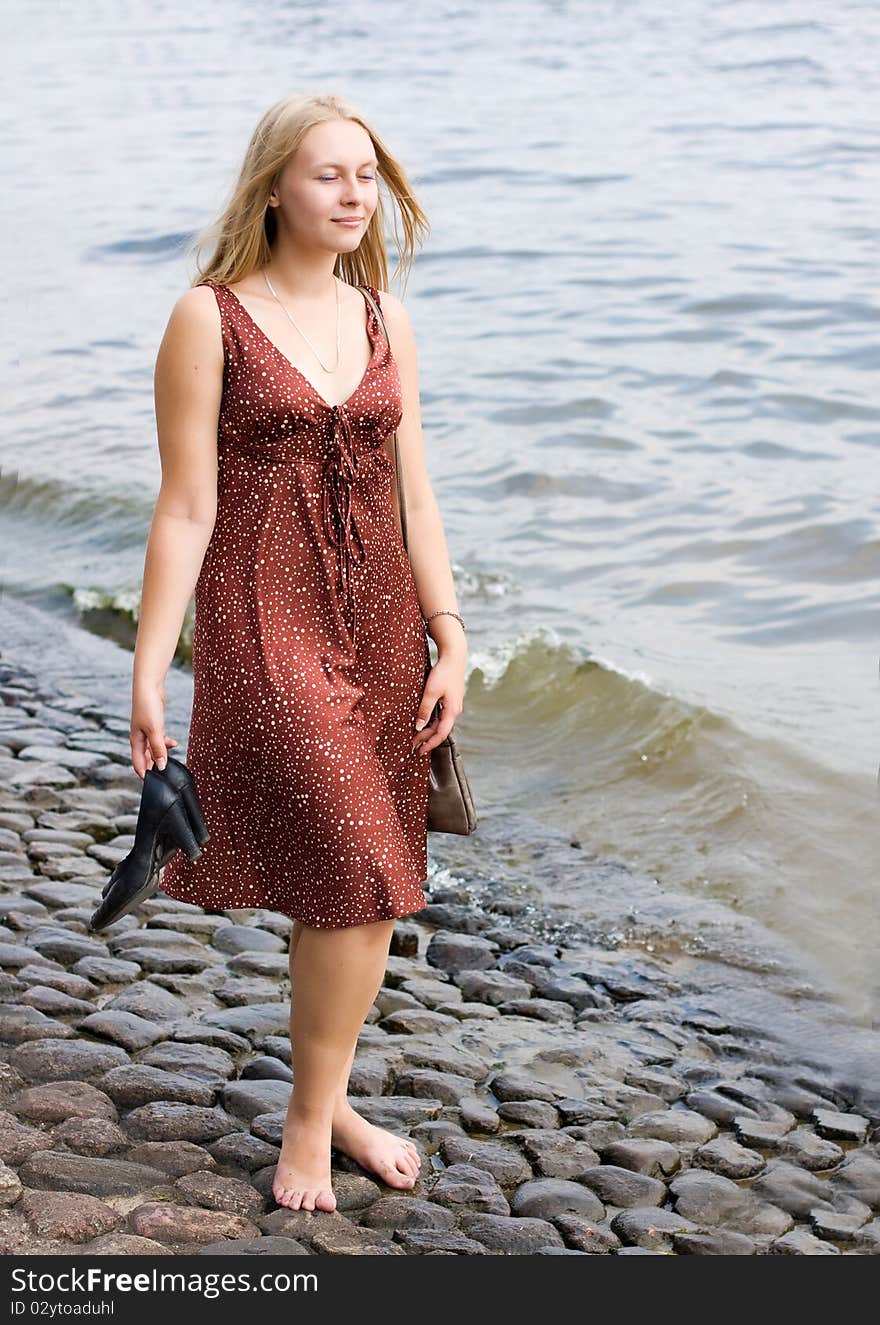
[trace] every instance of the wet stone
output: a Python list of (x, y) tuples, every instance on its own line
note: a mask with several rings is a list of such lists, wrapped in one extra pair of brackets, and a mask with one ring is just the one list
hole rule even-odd
[(676, 1210), (698, 1224), (712, 1228), (730, 1226), (741, 1232), (759, 1235), (781, 1236), (792, 1227), (793, 1221), (789, 1214), (777, 1206), (760, 1199), (754, 1189), (741, 1188), (728, 1178), (702, 1170), (688, 1170), (674, 1177), (670, 1184)]
[(194, 1254), (201, 1256), (294, 1256), (311, 1254), (305, 1246), (293, 1239), (263, 1235), (256, 1238), (244, 1238), (226, 1239), (200, 1247)]
[(841, 1211), (819, 1207), (814, 1207), (810, 1212), (809, 1220), (814, 1233), (817, 1237), (835, 1241), (848, 1241), (854, 1238), (862, 1226), (869, 1221), (871, 1213), (867, 1206), (862, 1206), (857, 1213), (845, 1213)]
[(174, 995), (162, 989), (151, 980), (140, 980), (134, 984), (114, 995), (103, 1005), (102, 1012), (126, 1012), (150, 1022), (154, 1022), (167, 1026), (170, 1021), (185, 1014), (185, 1003)]
[(29, 933), (27, 942), (29, 946), (36, 949), (41, 955), (64, 965), (72, 965), (81, 958), (89, 956), (106, 957), (108, 953), (106, 944), (100, 940), (61, 927), (46, 925), (33, 930)]
[(117, 1231), (101, 1236), (80, 1246), (81, 1255), (98, 1257), (111, 1256), (174, 1256), (173, 1252), (159, 1243), (149, 1239)]
[(267, 1055), (263, 1055), (256, 1058), (247, 1063), (240, 1073), (242, 1079), (267, 1080), (278, 1080), (292, 1083), (293, 1078), (292, 1069), (286, 1064), (277, 1059)]
[(603, 1220), (605, 1212), (602, 1201), (587, 1187), (577, 1182), (554, 1178), (542, 1178), (525, 1182), (515, 1190), (510, 1199), (511, 1213), (516, 1216), (532, 1216), (552, 1221), (558, 1215), (564, 1213), (574, 1213), (594, 1221)]
[(670, 1109), (640, 1114), (630, 1122), (627, 1128), (628, 1135), (646, 1137), (673, 1142), (706, 1142), (716, 1135), (718, 1130), (714, 1123), (700, 1114), (687, 1109)]
[(500, 1141), (479, 1141), (470, 1137), (466, 1138), (452, 1135), (444, 1139), (440, 1148), (443, 1159), (450, 1165), (463, 1163), (485, 1169), (492, 1174), (501, 1187), (514, 1187), (533, 1178), (531, 1167), (519, 1149)]
[(520, 1255), (532, 1254), (539, 1248), (564, 1245), (562, 1237), (553, 1224), (544, 1219), (525, 1216), (512, 1219), (489, 1213), (463, 1212), (459, 1217), (461, 1231), (467, 1236), (480, 1242), (496, 1254)]
[(97, 992), (96, 986), (89, 980), (49, 964), (22, 966), (17, 973), (18, 981), (28, 987), (38, 986), (42, 989), (48, 989), (60, 991), (73, 998), (86, 1000), (89, 996)]
[(719, 1136), (706, 1144), (697, 1148), (693, 1153), (692, 1162), (695, 1166), (701, 1167), (735, 1180), (749, 1178), (761, 1172), (765, 1165), (764, 1157), (758, 1152), (744, 1147), (728, 1136)]
[(866, 1138), (870, 1120), (860, 1115), (841, 1113), (828, 1109), (818, 1108), (813, 1110), (812, 1118), (819, 1135), (824, 1138), (861, 1142)]
[(842, 1148), (832, 1141), (821, 1138), (807, 1127), (796, 1129), (786, 1134), (780, 1146), (780, 1154), (784, 1157), (811, 1171), (819, 1171), (831, 1168), (839, 1164), (845, 1153)]
[(558, 1126), (559, 1117), (555, 1108), (546, 1102), (534, 1100), (525, 1101), (507, 1101), (498, 1105), (497, 1116), (505, 1121), (542, 1130), (552, 1130)]
[(407, 1251), (416, 1254), (432, 1254), (436, 1252), (446, 1252), (457, 1255), (485, 1255), (490, 1254), (483, 1244), (454, 1230), (402, 1228), (395, 1232), (395, 1237)]
[(258, 1036), (269, 1035), (285, 1035), (289, 1033), (289, 1023), (290, 1009), (287, 1003), (270, 1003), (214, 1011), (204, 1014), (202, 1021), (205, 1027), (214, 1027), (251, 1040)]
[(596, 1166), (590, 1166), (577, 1175), (578, 1181), (584, 1183), (604, 1202), (622, 1208), (641, 1206), (661, 1206), (666, 1200), (668, 1195), (666, 1185), (657, 1179), (609, 1163)]
[(677, 1233), (703, 1231), (678, 1212), (652, 1207), (635, 1207), (620, 1212), (610, 1220), (611, 1228), (624, 1244), (639, 1246), (655, 1250), (673, 1250), (673, 1235)]
[(382, 1028), (391, 1034), (403, 1033), (418, 1035), (435, 1031), (442, 1032), (455, 1026), (456, 1022), (454, 1017), (425, 1009), (402, 1009), (383, 1017), (381, 1021)]
[(473, 1092), (473, 1081), (468, 1077), (436, 1071), (425, 1068), (413, 1068), (399, 1074), (396, 1083), (397, 1093), (413, 1095), (417, 1097), (438, 1099), (448, 1104), (458, 1104), (459, 1100)]
[(501, 1215), (510, 1214), (509, 1206), (500, 1186), (492, 1174), (487, 1170), (470, 1163), (452, 1163), (442, 1171), (428, 1193), (428, 1199), (454, 1211), (462, 1210), (479, 1211)]
[(782, 1255), (840, 1255), (839, 1249), (830, 1243), (801, 1228), (796, 1228), (771, 1243), (768, 1249), (769, 1254)]
[(588, 1143), (555, 1130), (537, 1130), (518, 1133), (516, 1138), (535, 1171), (539, 1176), (566, 1179), (574, 1178), (588, 1168), (599, 1163), (599, 1157)]
[(456, 933), (445, 929), (437, 929), (432, 936), (425, 951), (425, 958), (428, 964), (449, 972), (468, 970), (488, 969), (494, 965), (498, 950), (497, 945), (479, 937)]
[(456, 985), (467, 1000), (490, 1003), (497, 1006), (513, 999), (527, 1000), (531, 996), (532, 986), (523, 980), (498, 970), (481, 970), (463, 969), (457, 971), (454, 977)]
[(605, 1145), (598, 1146), (603, 1162), (659, 1179), (665, 1179), (681, 1167), (681, 1155), (678, 1149), (669, 1142), (641, 1139), (624, 1140), (616, 1139)]
[(709, 1232), (687, 1232), (674, 1234), (672, 1239), (674, 1249), (677, 1254), (701, 1255), (754, 1255), (757, 1251), (757, 1245), (753, 1239), (729, 1229), (722, 1229)]
[(455, 1226), (455, 1216), (451, 1210), (435, 1202), (412, 1196), (385, 1196), (375, 1201), (366, 1209), (361, 1217), (361, 1226), (389, 1230), (401, 1228), (416, 1228), (449, 1229)]
[(531, 1076), (510, 1071), (496, 1073), (491, 1078), (488, 1084), (494, 1095), (501, 1101), (541, 1101), (553, 1104), (556, 1099), (556, 1092), (546, 1085)]

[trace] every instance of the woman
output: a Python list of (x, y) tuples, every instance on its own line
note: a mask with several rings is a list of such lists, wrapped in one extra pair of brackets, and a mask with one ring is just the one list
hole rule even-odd
[[(347, 1085), (360, 1027), (382, 984), (394, 919), (426, 906), (428, 757), (462, 712), (466, 650), (442, 524), (423, 460), (416, 347), (403, 303), (388, 292), (379, 179), (400, 208), (405, 233), (404, 262), (411, 266), (414, 235), (428, 226), (402, 169), (356, 111), (334, 95), (289, 97), (270, 108), (256, 127), (207, 267), (174, 306), (156, 361), (155, 399), (162, 479), (147, 548), (132, 690), (131, 760), (140, 777), (178, 743), (164, 733), (164, 684), (190, 596), (195, 590), (194, 685), (188, 756), (211, 837), (195, 862), (179, 851), (163, 869), (161, 887), (168, 895), (215, 910), (267, 906), (294, 918), (289, 951), (293, 1088), (273, 1183), (275, 1200), (292, 1209), (334, 1210), (329, 1151), (340, 1149), (393, 1188), (413, 1187), (421, 1162), (413, 1142), (368, 1123), (348, 1104)], [(405, 492), (409, 559), (402, 541), (392, 454), (396, 425)], [(424, 630), (437, 643), (438, 659), (432, 668)], [(363, 287), (380, 304), (388, 339)]]

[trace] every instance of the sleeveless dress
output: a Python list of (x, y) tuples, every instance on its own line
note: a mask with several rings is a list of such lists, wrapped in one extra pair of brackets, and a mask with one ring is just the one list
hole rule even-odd
[(206, 279), (219, 304), (224, 352), (223, 389), (218, 426), (218, 495), (216, 520), (195, 587), (192, 663), (194, 682), (187, 756), (210, 835), (197, 862), (178, 850), (161, 872), (159, 887), (166, 895), (212, 910), (268, 907), (319, 929), (351, 926), (409, 914), (427, 905), (427, 823), (430, 757), (412, 748), (414, 724), (431, 664), (421, 607), (392, 502), (394, 465), (382, 445), (403, 416), (399, 372), (377, 316), (364, 298), (371, 359), (360, 383), (344, 403), (332, 407), (262, 331), (230, 288)]

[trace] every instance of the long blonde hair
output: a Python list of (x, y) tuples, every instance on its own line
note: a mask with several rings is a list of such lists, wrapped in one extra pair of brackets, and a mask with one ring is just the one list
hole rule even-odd
[[(253, 131), (236, 184), (218, 220), (199, 232), (194, 243), (197, 271), (192, 286), (208, 278), (220, 284), (234, 284), (268, 263), (277, 226), (274, 209), (268, 206), (268, 198), (283, 168), (313, 124), (341, 118), (358, 122), (370, 136), (376, 156), (379, 185), (384, 183), (400, 213), (404, 236), (401, 244), (395, 217), (394, 232), (399, 261), (394, 276), (403, 271), (405, 286), (412, 264), (416, 240), (421, 243), (431, 227), (414, 196), (404, 169), (353, 105), (333, 93), (293, 94), (278, 101), (265, 112)], [(384, 230), (384, 210), (380, 186), (378, 204), (358, 248), (353, 252), (339, 254), (333, 271), (351, 284), (368, 284), (377, 289), (388, 289), (388, 269)], [(199, 258), (208, 243), (214, 243), (213, 253), (203, 265)]]

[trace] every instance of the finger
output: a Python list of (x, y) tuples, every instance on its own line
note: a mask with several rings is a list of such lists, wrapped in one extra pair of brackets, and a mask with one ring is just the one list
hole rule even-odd
[(164, 736), (157, 731), (149, 732), (149, 740), (151, 755), (160, 770), (165, 768), (167, 760), (167, 753)]
[(435, 718), (426, 726), (416, 733), (413, 739), (412, 745), (414, 749), (418, 748), (436, 732), (439, 718)]

